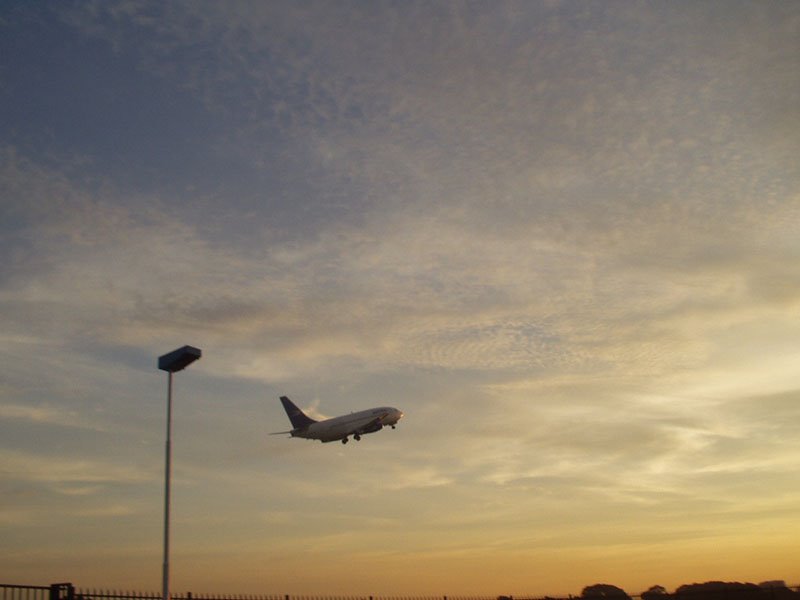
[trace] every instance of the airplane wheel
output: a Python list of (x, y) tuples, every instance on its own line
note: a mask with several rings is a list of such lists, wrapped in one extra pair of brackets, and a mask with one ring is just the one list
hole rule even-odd
[(361, 438), (360, 435), (354, 435), (354, 439), (357, 441), (360, 441)]
[(342, 440), (342, 444), (346, 444), (348, 442), (348, 438), (343, 438)]

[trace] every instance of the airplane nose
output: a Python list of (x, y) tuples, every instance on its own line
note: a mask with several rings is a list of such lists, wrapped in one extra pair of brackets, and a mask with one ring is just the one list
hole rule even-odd
[(385, 424), (394, 426), (403, 416), (403, 412), (396, 409), (393, 409), (388, 411), (382, 416), (381, 421)]

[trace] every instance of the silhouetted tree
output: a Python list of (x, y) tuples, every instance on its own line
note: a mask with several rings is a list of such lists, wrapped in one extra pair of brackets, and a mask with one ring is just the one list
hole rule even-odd
[(654, 585), (644, 592), (642, 592), (641, 596), (642, 600), (666, 600), (670, 597), (667, 591), (663, 586), (658, 585)]
[(631, 600), (631, 597), (623, 590), (616, 586), (608, 584), (596, 584), (586, 587), (582, 590), (581, 597), (585, 599), (598, 600)]
[(692, 584), (680, 586), (675, 593), (676, 600), (763, 600), (769, 596), (764, 594), (765, 590), (752, 583), (711, 581), (700, 584)]
[(793, 591), (787, 587), (784, 581), (774, 580), (772, 581), (766, 581), (758, 584), (761, 589), (765, 591), (764, 598), (771, 600), (796, 600), (800, 598), (800, 594)]

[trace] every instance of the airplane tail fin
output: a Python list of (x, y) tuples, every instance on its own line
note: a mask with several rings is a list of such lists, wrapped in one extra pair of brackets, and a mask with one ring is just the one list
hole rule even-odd
[(296, 429), (302, 429), (316, 422), (315, 420), (309, 417), (300, 409), (286, 396), (281, 396), (280, 399), (292, 425)]

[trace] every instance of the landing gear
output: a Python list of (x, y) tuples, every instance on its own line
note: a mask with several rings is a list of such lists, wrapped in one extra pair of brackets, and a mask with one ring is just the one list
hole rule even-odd
[(393, 429), (396, 429), (395, 425), (391, 425), (392, 430)]
[(356, 441), (360, 441), (361, 437), (359, 434), (354, 434), (354, 436), (353, 436)]
[(349, 441), (347, 437), (346, 437), (341, 440), (342, 444), (347, 444), (348, 440)]

